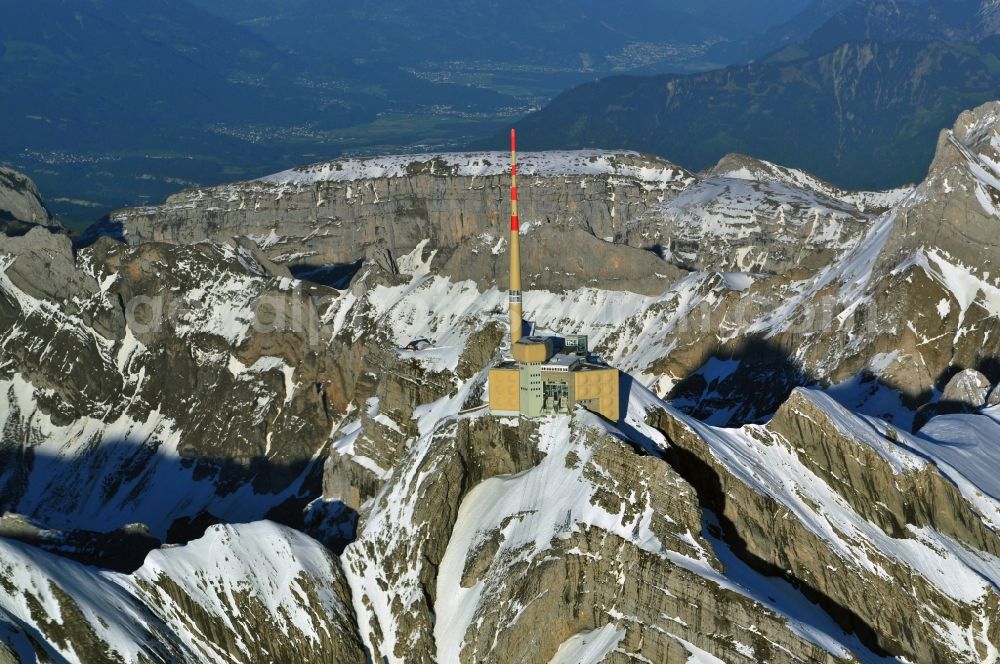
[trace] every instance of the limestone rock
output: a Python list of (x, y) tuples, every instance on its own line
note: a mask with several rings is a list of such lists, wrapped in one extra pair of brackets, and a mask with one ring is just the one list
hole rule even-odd
[(1000, 192), (995, 187), (998, 160), (1000, 156), (1000, 102), (990, 102), (973, 110), (962, 112), (953, 129), (941, 131), (936, 153), (927, 178), (901, 207), (880, 259), (879, 267), (899, 262), (921, 247), (932, 247), (937, 254), (965, 266), (978, 277), (997, 274), (1000, 261), (1000, 245), (997, 241), (996, 230)]
[(990, 391), (990, 382), (981, 372), (971, 369), (964, 369), (951, 378), (944, 389), (941, 400), (964, 405), (974, 409), (985, 405)]
[[(0, 664), (18, 664), (21, 660), (13, 650), (4, 642), (0, 640)], [(7, 627), (6, 625), (2, 625), (0, 628)]]
[[(540, 253), (534, 281), (538, 288), (565, 288), (572, 280), (652, 294), (654, 290), (683, 273), (676, 268), (779, 272), (795, 268), (815, 269), (840, 256), (857, 241), (876, 214), (907, 193), (846, 193), (799, 171), (760, 162), (752, 169), (723, 161), (717, 172), (701, 180), (662, 160), (640, 155), (582, 151), (522, 155), (520, 209), (523, 231), (534, 234), (540, 226), (573, 246), (571, 253), (552, 246)], [(363, 261), (371, 269), (390, 277), (397, 273), (395, 261), (426, 241), (435, 268), (458, 279), (474, 279), (482, 288), (499, 282), (506, 270), (501, 266), (507, 226), (503, 210), (507, 196), (506, 153), (476, 153), (465, 155), (391, 157), (333, 162), (294, 170), (257, 181), (180, 193), (162, 206), (118, 211), (92, 234), (111, 234), (133, 243), (156, 241), (187, 243), (207, 239), (222, 242), (249, 236), (271, 259), (313, 279), (331, 279)], [(667, 266), (637, 252), (595, 243), (595, 239), (647, 249), (673, 265)], [(531, 261), (531, 243), (524, 243), (526, 261)], [(618, 257), (604, 265), (604, 253)]]
[[(505, 155), (346, 161), (298, 170), (263, 181), (181, 194), (164, 208), (122, 213), (127, 243), (104, 237), (74, 253), (64, 237), (36, 228), (0, 246), (0, 507), (27, 515), (7, 532), (19, 539), (50, 537), (50, 550), (87, 532), (115, 531), (179, 543), (154, 550), (134, 574), (112, 575), (0, 538), (0, 644), (58, 662), (84, 650), (112, 659), (122, 639), (151, 661), (542, 661), (600, 644), (606, 661), (871, 662), (892, 654), (919, 664), (984, 661), (1000, 646), (997, 557), (1000, 508), (987, 466), (996, 436), (988, 414), (958, 415), (909, 435), (915, 408), (926, 402), (949, 366), (989, 368), (997, 338), (995, 246), (988, 241), (997, 113), (985, 108), (965, 116), (946, 137), (930, 178), (876, 219), (880, 198), (855, 198), (790, 169), (734, 158), (698, 179), (642, 156), (568, 153), (555, 165), (536, 160), (524, 179), (525, 317), (537, 330), (586, 334), (600, 356), (622, 369), (623, 421), (607, 422), (585, 412), (533, 422), (486, 416), (485, 369), (507, 351), (504, 241)], [(623, 245), (631, 220), (647, 221), (659, 204), (680, 214), (660, 229), (677, 262), (708, 271), (689, 273), (648, 250), (641, 232)], [(741, 201), (768, 218), (769, 245), (736, 216), (724, 220), (725, 242), (691, 219), (736, 211)], [(339, 560), (304, 534), (260, 520), (278, 519), (345, 551)], [(975, 375), (958, 396), (984, 398), (986, 385)], [(328, 280), (295, 278), (329, 267)], [(431, 342), (417, 351), (404, 346), (422, 337)]]
[[(682, 406), (702, 415), (709, 411), (733, 424), (766, 419), (798, 384), (843, 385), (845, 401), (860, 409), (872, 403), (878, 414), (907, 430), (918, 429), (937, 405), (915, 414), (941, 386), (936, 381), (953, 366), (988, 366), (1000, 325), (996, 312), (1000, 252), (995, 237), (997, 214), (992, 204), (996, 179), (989, 175), (996, 161), (1000, 112), (993, 103), (962, 115), (954, 130), (943, 132), (935, 162), (927, 179), (870, 227), (856, 244), (830, 265), (813, 274), (792, 271), (767, 279), (758, 279), (735, 295), (713, 301), (700, 320), (722, 321), (723, 328), (701, 325), (677, 339), (673, 350), (656, 359), (652, 367), (662, 369), (682, 364), (672, 354), (702, 349), (685, 371), (673, 370), (664, 392), (685, 386)], [(755, 382), (778, 385), (781, 389), (755, 392), (749, 403), (742, 397), (731, 412), (717, 406)], [(781, 362), (755, 363), (750, 348), (764, 348)]]
[(370, 247), (366, 250), (365, 261), (374, 265), (389, 275), (399, 275), (399, 268), (394, 259), (391, 252), (387, 247), (375, 245)]
[(53, 299), (71, 308), (73, 299), (91, 297), (98, 289), (97, 283), (90, 277), (77, 269), (71, 240), (68, 236), (40, 226), (35, 226), (22, 236), (5, 238), (0, 253), (13, 257), (13, 264), (6, 271), (14, 286), (33, 297)]
[[(630, 292), (652, 296), (660, 294), (687, 272), (661, 260), (651, 252), (602, 240), (580, 229), (568, 229), (545, 225), (522, 234), (522, 283), (524, 289), (563, 292), (587, 287)], [(506, 240), (495, 241), (492, 236), (479, 241), (469, 242), (455, 250), (439, 272), (456, 280), (473, 279), (483, 291), (495, 286), (505, 290), (509, 281), (509, 259), (506, 252), (497, 248), (506, 246)]]
[(989, 407), (994, 407), (1000, 405), (1000, 385), (996, 385), (998, 386), (994, 386), (989, 395), (986, 406)]
[(845, 661), (790, 631), (785, 620), (737, 588), (699, 576), (721, 574), (723, 568), (702, 536), (701, 516), (690, 487), (645, 443), (649, 455), (632, 448), (584, 413), (535, 425), (481, 417), (444, 423), (421, 438), (361, 521), (359, 537), (345, 552), (347, 574), (358, 601), (361, 634), (374, 656), (390, 662), (454, 661), (479, 662), (549, 661), (562, 646), (601, 630), (614, 637), (617, 661), (684, 659), (696, 648), (732, 662)]
[(0, 167), (0, 230), (9, 234), (20, 234), (7, 232), (36, 225), (47, 226), (52, 225), (51, 217), (34, 182), (26, 176), (9, 168)]
[[(501, 237), (509, 224), (504, 202), (509, 198), (509, 155), (502, 153), (475, 153), (463, 155), (421, 155), (331, 162), (286, 172), (258, 181), (188, 191), (172, 196), (164, 206), (123, 210), (112, 214), (102, 233), (114, 233), (135, 244), (152, 241), (187, 243), (208, 240), (227, 242), (238, 236), (249, 236), (273, 261), (302, 268), (350, 264), (362, 259), (371, 246), (396, 258), (410, 253), (420, 242), (429, 239), (431, 248), (447, 252), (486, 233)], [(663, 160), (630, 153), (581, 152), (520, 154), (520, 212), (523, 225), (547, 223), (584, 229), (599, 238), (612, 238), (623, 223), (652, 204), (675, 194), (692, 180), (692, 175)]]
[[(20, 253), (0, 259), (0, 318), (5, 358), (0, 373), (1, 455), (11, 472), (0, 475), (0, 497), (5, 508), (19, 511), (50, 528), (107, 531), (141, 520), (156, 538), (163, 540), (175, 520), (203, 518), (205, 510), (220, 519), (228, 510), (214, 503), (244, 486), (256, 499), (239, 503), (245, 520), (258, 519), (302, 491), (304, 502), (319, 495), (319, 468), (311, 472), (309, 460), (327, 443), (337, 413), (352, 399), (356, 378), (347, 357), (363, 355), (333, 341), (318, 321), (319, 292), (295, 287), (293, 281), (238, 247), (146, 245), (132, 249), (112, 241), (101, 242), (74, 257), (65, 238), (37, 229), (0, 249)], [(59, 440), (57, 455), (36, 449), (51, 436)], [(59, 281), (41, 280), (47, 266), (49, 275), (69, 275)], [(64, 487), (59, 493), (44, 490), (53, 480)], [(315, 472), (315, 489), (300, 487)], [(94, 485), (102, 488), (92, 501), (88, 497)]]
[(790, 168), (742, 154), (732, 153), (725, 156), (713, 167), (705, 175), (789, 185), (812, 192), (824, 198), (837, 200), (852, 206), (862, 213), (879, 215), (887, 211), (905, 199), (913, 190), (913, 186), (906, 186), (883, 192), (858, 192), (846, 191), (808, 173), (798, 169)]
[(783, 183), (714, 176), (699, 181), (677, 196), (652, 208), (638, 219), (627, 224), (618, 238), (620, 242), (654, 250), (669, 262), (689, 270), (707, 270), (780, 273), (795, 268), (818, 269), (844, 254), (863, 234), (873, 217), (860, 211), (852, 205), (821, 193)]
[(987, 378), (980, 372), (972, 369), (967, 369), (959, 372), (952, 377), (947, 384), (939, 400), (923, 405), (918, 409), (913, 426), (913, 431), (919, 431), (929, 420), (940, 415), (971, 413), (986, 405), (990, 390), (990, 384)]

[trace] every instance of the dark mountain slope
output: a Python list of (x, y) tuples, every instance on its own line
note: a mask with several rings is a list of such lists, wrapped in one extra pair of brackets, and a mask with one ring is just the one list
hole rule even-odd
[(856, 0), (812, 0), (803, 10), (788, 20), (771, 27), (762, 34), (741, 40), (718, 43), (710, 49), (709, 56), (714, 60), (730, 63), (744, 63), (790, 45), (801, 43), (833, 17), (851, 5)]
[[(17, 123), (39, 140), (55, 145), (80, 144), (80, 135), (99, 145), (109, 140), (127, 144), (135, 132), (148, 131), (168, 118), (173, 125), (217, 119), (227, 115), (237, 122), (260, 112), (259, 103), (277, 103), (273, 95), (259, 95), (259, 85), (276, 85), (278, 76), (289, 74), (295, 69), (289, 59), (256, 35), (178, 0), (97, 1), (40, 0), (32, 3), (0, 3), (0, 72), (5, 95), (4, 124)], [(258, 98), (257, 109), (245, 102)]]
[(850, 41), (898, 41), (913, 40), (974, 41), (996, 34), (1000, 28), (1000, 5), (990, 0), (813, 0), (808, 6), (790, 19), (774, 26), (763, 33), (743, 40), (721, 42), (709, 50), (709, 57), (717, 61), (739, 63), (761, 58), (785, 47), (794, 46), (814, 55), (820, 54)]
[(810, 52), (816, 54), (830, 50), (845, 42), (866, 40), (881, 41), (919, 40), (974, 41), (996, 34), (1000, 26), (1000, 5), (990, 0), (856, 0), (834, 15), (805, 40), (804, 46)]
[(975, 45), (957, 45), (940, 42), (852, 43), (818, 56), (783, 62), (778, 59), (689, 76), (615, 77), (585, 85), (561, 95), (542, 111), (531, 115), (517, 125), (527, 149), (570, 148), (598, 146), (644, 150), (662, 155), (691, 169), (708, 168), (726, 153), (737, 151), (804, 169), (848, 188), (883, 188), (921, 179), (930, 161), (936, 134), (962, 109), (996, 97), (1000, 82), (1000, 38), (990, 38)]
[(326, 56), (374, 58), (418, 67), (426, 59), (440, 62), (472, 60), (553, 68), (591, 68), (600, 72), (618, 68), (615, 59), (632, 43), (691, 45), (747, 37), (795, 14), (807, 4), (805, 0), (694, 0), (611, 2), (604, 0), (552, 0), (542, 3), (525, 0), (467, 0), (445, 3), (417, 2), (413, 0), (347, 0), (333, 4), (325, 0), (298, 0), (282, 3), (271, 0), (193, 0), (202, 7), (243, 24), (278, 44), (297, 50), (311, 50)]

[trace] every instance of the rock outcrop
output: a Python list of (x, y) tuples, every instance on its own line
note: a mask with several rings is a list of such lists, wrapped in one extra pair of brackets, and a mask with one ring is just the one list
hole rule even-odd
[(953, 263), (964, 267), (977, 277), (996, 280), (1000, 258), (1000, 242), (996, 236), (997, 219), (1000, 214), (1000, 123), (1000, 102), (993, 102), (961, 114), (952, 130), (942, 130), (928, 177), (915, 191), (913, 196), (900, 207), (876, 268), (886, 270), (896, 266), (915, 252), (932, 251)]
[(46, 226), (54, 225), (49, 213), (34, 182), (26, 176), (9, 168), (0, 167), (0, 232), (9, 235), (18, 235), (35, 225)]
[(789, 168), (745, 155), (733, 153), (725, 156), (703, 175), (739, 179), (763, 183), (767, 182), (781, 184), (806, 190), (825, 198), (836, 200), (851, 205), (861, 213), (878, 215), (883, 214), (902, 201), (914, 189), (911, 185), (887, 191), (847, 191), (799, 169)]
[[(662, 260), (652, 252), (599, 239), (581, 229), (542, 225), (523, 234), (522, 247), (522, 284), (527, 289), (554, 292), (564, 292), (586, 287), (629, 292), (652, 296), (660, 294), (688, 272)], [(468, 241), (454, 251), (438, 273), (459, 280), (472, 279), (482, 291), (495, 287), (507, 289), (509, 280), (509, 259), (505, 250), (507, 239), (495, 240), (492, 236)]]
[(994, 407), (1000, 405), (1000, 383), (999, 385), (994, 386), (989, 395), (987, 402), (987, 407)]
[(801, 634), (745, 587), (726, 579), (723, 565), (701, 534), (701, 517), (691, 488), (660, 458), (645, 455), (586, 414), (573, 419), (557, 418), (536, 427), (482, 417), (444, 422), (417, 441), (362, 521), (358, 539), (344, 554), (364, 639), (376, 659), (392, 662), (545, 662), (583, 640), (607, 637), (606, 661), (667, 661), (707, 652), (733, 662), (852, 661), (846, 650), (837, 656)]
[[(198, 517), (203, 509), (222, 519), (226, 511), (260, 519), (273, 507), (299, 493), (313, 457), (326, 443), (337, 407), (344, 408), (343, 392), (352, 392), (356, 379), (341, 362), (332, 370), (312, 297), (324, 294), (296, 289), (288, 278), (275, 275), (248, 250), (204, 245), (187, 247), (149, 244), (133, 249), (106, 240), (74, 257), (67, 238), (38, 229), (4, 246), (3, 272), (0, 276), (0, 317), (5, 360), (0, 375), (1, 456), (0, 491), (4, 505), (52, 527), (109, 530), (133, 522), (144, 522), (161, 541), (176, 519)], [(177, 486), (210, 488), (194, 500)], [(46, 489), (54, 482), (60, 491)]]
[[(974, 368), (996, 382), (996, 342), (1000, 329), (996, 314), (1000, 297), (997, 245), (993, 234), (997, 217), (992, 210), (991, 195), (1000, 198), (1000, 180), (989, 174), (998, 123), (997, 105), (990, 104), (962, 116), (955, 130), (943, 133), (937, 158), (927, 179), (881, 218), (839, 259), (811, 274), (796, 270), (746, 284), (737, 294), (705, 301), (693, 323), (673, 339), (673, 348), (654, 360), (647, 372), (672, 376), (660, 380), (683, 407), (705, 418), (711, 411), (717, 423), (754, 421), (771, 415), (795, 385), (819, 384), (838, 387), (842, 399), (852, 407), (886, 418), (909, 430), (914, 423), (914, 410), (940, 392), (957, 369)], [(779, 387), (747, 400), (745, 395), (749, 386), (762, 382)], [(646, 328), (641, 316), (628, 326)]]
[[(795, 268), (814, 270), (841, 256), (860, 239), (876, 214), (906, 193), (853, 193), (841, 191), (804, 173), (762, 163), (752, 171), (729, 164), (725, 173), (698, 178), (663, 160), (638, 154), (581, 151), (522, 154), (520, 212), (524, 233), (544, 231), (535, 244), (525, 242), (527, 267), (538, 289), (559, 290), (587, 283), (651, 295), (660, 293), (686, 270), (781, 272)], [(122, 210), (88, 235), (109, 234), (136, 245), (145, 242), (191, 243), (206, 239), (227, 243), (237, 236), (251, 239), (270, 260), (289, 265), (299, 276), (335, 285), (364, 260), (390, 276), (398, 271), (395, 261), (426, 241), (434, 272), (477, 282), (482, 289), (503, 281), (509, 156), (503, 153), (477, 153), (462, 155), (422, 155), (331, 162), (277, 174), (261, 180), (182, 192), (158, 207)], [(558, 241), (573, 247), (569, 252), (555, 246)], [(659, 261), (632, 249), (649, 250)]]
[(885, 192), (851, 192), (843, 190), (800, 170), (792, 169), (742, 155), (733, 154), (725, 157), (713, 168), (698, 176), (698, 180), (679, 195), (651, 207), (647, 212), (625, 225), (617, 240), (630, 245), (653, 249), (671, 263), (692, 270), (780, 273), (792, 270), (816, 270), (834, 262), (857, 244), (876, 218), (904, 200), (912, 192), (912, 186)]
[(986, 404), (987, 398), (990, 391), (990, 381), (980, 372), (969, 368), (958, 373), (949, 380), (941, 397), (943, 401), (952, 402), (966, 406), (972, 409), (979, 408)]

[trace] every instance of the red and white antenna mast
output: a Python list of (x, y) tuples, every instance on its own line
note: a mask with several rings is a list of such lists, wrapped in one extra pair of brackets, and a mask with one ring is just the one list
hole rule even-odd
[(510, 234), (510, 280), (509, 305), (511, 340), (512, 344), (518, 343), (522, 336), (522, 302), (520, 258), (518, 202), (517, 177), (516, 132), (512, 127), (511, 132), (511, 211)]

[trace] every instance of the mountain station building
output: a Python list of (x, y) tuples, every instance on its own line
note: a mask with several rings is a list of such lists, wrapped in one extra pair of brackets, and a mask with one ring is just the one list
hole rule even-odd
[(520, 273), (520, 244), (516, 178), (517, 174), (515, 134), (511, 131), (512, 167), (510, 261), (510, 287), (509, 300), (512, 359), (503, 362), (489, 371), (489, 411), (495, 415), (533, 418), (550, 414), (571, 413), (576, 405), (580, 405), (612, 421), (619, 420), (619, 370), (590, 360), (587, 335), (571, 335), (563, 337), (545, 336), (522, 336), (522, 297)]

